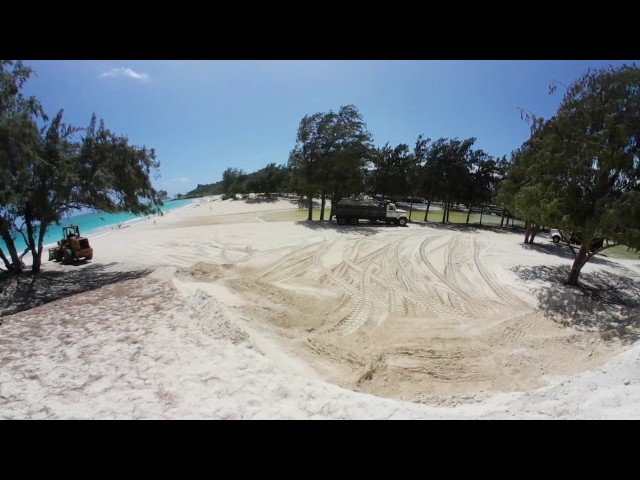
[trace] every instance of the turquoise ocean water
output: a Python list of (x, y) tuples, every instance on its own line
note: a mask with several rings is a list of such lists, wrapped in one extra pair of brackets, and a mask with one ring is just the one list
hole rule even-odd
[[(79, 226), (82, 235), (91, 237), (121, 225), (130, 225), (147, 219), (147, 216), (138, 216), (126, 213), (112, 214), (101, 212), (89, 212), (63, 218), (59, 226), (54, 224), (50, 226), (43, 242), (45, 246), (56, 243), (62, 236), (62, 227), (72, 224)], [(194, 202), (194, 198), (181, 200), (167, 201), (161, 209), (164, 214), (174, 210), (186, 207)], [(19, 255), (23, 252), (26, 247), (25, 243), (21, 237), (16, 237), (15, 242)], [(0, 240), (0, 245), (8, 257), (4, 242)], [(46, 260), (46, 254), (43, 259)]]

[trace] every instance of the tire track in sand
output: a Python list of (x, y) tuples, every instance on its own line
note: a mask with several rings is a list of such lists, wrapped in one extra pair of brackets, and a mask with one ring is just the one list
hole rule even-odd
[[(431, 263), (426, 252), (427, 245), (436, 237), (424, 239), (419, 248), (422, 260), (427, 267), (437, 279), (460, 298), (464, 314), (475, 318), (485, 316), (490, 311), (496, 311), (495, 306), (505, 307), (497, 302), (488, 301), (480, 299), (468, 293), (461, 288), (456, 283), (445, 276)], [(451, 262), (453, 257), (451, 252), (446, 251), (446, 263)], [(448, 245), (444, 244), (431, 250), (432, 253)], [(447, 264), (446, 270), (451, 271), (451, 266)], [(450, 308), (460, 308), (450, 304)]]
[(358, 296), (356, 305), (353, 311), (341, 322), (337, 326), (338, 332), (342, 335), (347, 335), (353, 333), (362, 327), (366, 323), (369, 318), (372, 306), (372, 302), (369, 290), (370, 290), (370, 271), (373, 267), (373, 263), (371, 263), (363, 270), (360, 285), (360, 295)]
[(433, 295), (425, 295), (424, 293), (409, 276), (403, 266), (400, 254), (400, 248), (402, 244), (407, 238), (406, 237), (399, 240), (396, 244), (394, 251), (394, 256), (397, 269), (397, 273), (401, 275), (401, 280), (406, 287), (406, 291), (414, 296), (411, 301), (434, 313), (440, 318), (449, 320), (460, 321), (459, 316), (466, 313), (458, 310), (455, 307), (447, 306), (440, 302), (433, 300), (440, 297), (437, 294)]
[(524, 309), (531, 310), (531, 306), (517, 296), (506, 290), (495, 280), (493, 275), (485, 268), (484, 264), (480, 259), (480, 249), (478, 245), (477, 237), (473, 239), (474, 261), (477, 269), (484, 281), (495, 294), (510, 307), (515, 310), (520, 311)]
[[(270, 272), (286, 263), (291, 261), (304, 252), (322, 243), (326, 242), (326, 240), (320, 240), (322, 241), (312, 243), (304, 246), (291, 256), (292, 255), (285, 255), (278, 260), (262, 268), (256, 272), (256, 276), (267, 276)], [(287, 248), (293, 249), (298, 248), (295, 246), (291, 246)], [(278, 248), (273, 251), (280, 250), (280, 248)], [(266, 254), (268, 252), (263, 252)], [(272, 252), (270, 251), (268, 253)]]

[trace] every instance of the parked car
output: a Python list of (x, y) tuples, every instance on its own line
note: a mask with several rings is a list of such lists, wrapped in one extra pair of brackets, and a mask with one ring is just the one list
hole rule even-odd
[(561, 232), (559, 230), (555, 229), (551, 229), (550, 234), (551, 232), (551, 238), (554, 243), (559, 243), (562, 239), (563, 241), (563, 236)]
[[(551, 238), (554, 243), (559, 243), (562, 239), (562, 241), (567, 242), (566, 236), (559, 230), (555, 229), (551, 229), (550, 234), (551, 234)], [(599, 249), (603, 246), (604, 242), (604, 238), (597, 238), (592, 240), (589, 249), (590, 251), (594, 251)], [(577, 245), (582, 245), (582, 236), (580, 233), (576, 233), (572, 232), (569, 238), (569, 243)]]

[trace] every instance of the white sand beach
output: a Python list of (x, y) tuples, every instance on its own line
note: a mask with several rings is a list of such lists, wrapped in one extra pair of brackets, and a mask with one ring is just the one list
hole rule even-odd
[[(595, 289), (605, 283), (614, 287), (592, 296), (576, 295), (557, 280), (571, 264), (570, 252), (541, 235), (533, 248), (523, 246), (521, 235), (505, 231), (418, 224), (402, 227), (379, 225), (338, 226), (327, 223), (290, 220), (298, 210), (295, 200), (249, 201), (207, 197), (201, 204), (91, 238), (94, 260), (76, 266), (44, 261), (43, 269), (55, 301), (43, 295), (39, 306), (3, 316), (0, 328), (0, 419), (399, 419), (554, 419), (640, 418), (640, 346), (636, 341), (640, 260), (621, 260), (600, 256), (584, 267), (581, 280)], [(72, 293), (77, 283), (87, 284), (84, 293)]]

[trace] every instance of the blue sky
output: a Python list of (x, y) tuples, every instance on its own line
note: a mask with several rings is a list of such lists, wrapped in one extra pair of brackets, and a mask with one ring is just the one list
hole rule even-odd
[(495, 156), (507, 155), (529, 137), (528, 125), (520, 118), (519, 107), (546, 118), (554, 114), (562, 98), (562, 86), (553, 96), (548, 93), (549, 84), (555, 81), (568, 85), (590, 68), (634, 62), (630, 61), (348, 61), (122, 61), (49, 60), (45, 61), (24, 61), (37, 72), (25, 85), (24, 93), (38, 97), (50, 116), (64, 107), (66, 123), (85, 127), (94, 111), (113, 132), (128, 136), (132, 144), (155, 148), (161, 163), (161, 176), (154, 185), (173, 195), (193, 190), (197, 185), (218, 182), (227, 166), (252, 172), (272, 162), (283, 164), (294, 146), (298, 125), (304, 115), (338, 109), (343, 105), (353, 104), (359, 109), (377, 145), (407, 143), (412, 147), (419, 134), (435, 139), (441, 137), (477, 137), (476, 146)]

